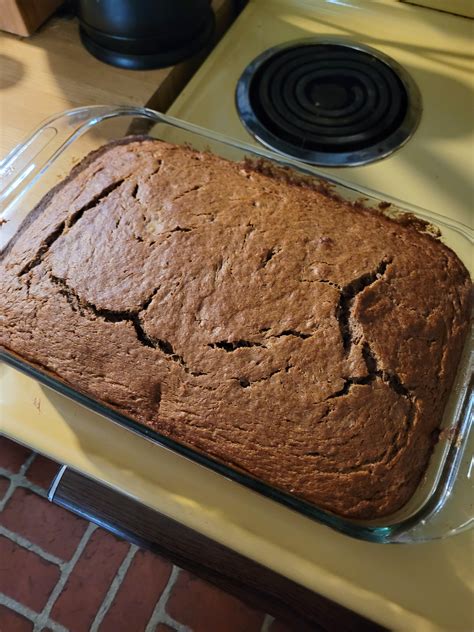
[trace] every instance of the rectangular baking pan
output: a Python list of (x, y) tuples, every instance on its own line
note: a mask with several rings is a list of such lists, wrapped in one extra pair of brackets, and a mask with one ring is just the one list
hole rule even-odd
[[(231, 160), (240, 160), (245, 157), (265, 159), (291, 168), (329, 184), (339, 196), (350, 202), (357, 202), (393, 216), (406, 212), (428, 222), (427, 230), (441, 231), (443, 241), (455, 251), (469, 269), (472, 265), (473, 234), (469, 227), (443, 216), (352, 185), (337, 179), (323, 177), (315, 170), (290, 159), (280, 157), (272, 152), (245, 144), (145, 108), (102, 106), (94, 106), (69, 111), (51, 118), (0, 163), (0, 249), (4, 246), (15, 233), (22, 221), (48, 191), (69, 173), (70, 169), (91, 151), (110, 141), (133, 133), (146, 134), (171, 142), (187, 144), (201, 150), (207, 150)], [(474, 355), (470, 339), (464, 351), (454, 386), (444, 416), (440, 437), (422, 481), (412, 499), (397, 513), (378, 521), (355, 521), (336, 516), (174, 441), (111, 409), (14, 354), (2, 351), (0, 356), (3, 361), (93, 411), (157, 443), (326, 525), (353, 537), (374, 542), (416, 542), (445, 537), (469, 528), (474, 522), (470, 500), (471, 455), (474, 439), (471, 429), (474, 398), (472, 391)]]

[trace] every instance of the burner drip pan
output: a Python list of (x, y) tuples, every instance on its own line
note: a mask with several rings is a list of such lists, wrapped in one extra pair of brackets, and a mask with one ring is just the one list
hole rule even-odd
[(397, 63), (374, 49), (330, 40), (317, 40), (311, 39), (276, 47), (266, 51), (248, 66), (239, 81), (236, 93), (236, 104), (242, 121), (251, 134), (265, 145), (282, 153), (313, 164), (324, 166), (344, 166), (365, 164), (389, 155), (408, 140), (416, 129), (421, 113), (421, 100), (416, 86), (408, 74)]

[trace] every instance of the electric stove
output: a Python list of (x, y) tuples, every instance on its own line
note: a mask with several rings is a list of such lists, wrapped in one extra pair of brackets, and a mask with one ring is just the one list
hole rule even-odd
[(315, 170), (418, 206), (472, 228), (474, 112), (474, 77), (472, 73), (472, 19), (391, 0), (253, 0), (247, 6), (224, 38), (168, 111), (172, 115), (247, 142), (269, 146), (283, 153), (312, 164)]

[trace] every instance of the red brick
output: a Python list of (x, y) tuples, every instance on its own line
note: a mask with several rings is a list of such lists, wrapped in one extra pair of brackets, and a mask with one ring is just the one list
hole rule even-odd
[(126, 574), (113, 602), (100, 627), (100, 632), (115, 632), (121, 629), (132, 630), (136, 632), (144, 631), (156, 605), (168, 582), (172, 568), (171, 563), (147, 551), (139, 550), (136, 554)]
[(91, 538), (74, 568), (52, 610), (51, 618), (57, 622), (70, 629), (70, 632), (88, 632), (96, 614), (118, 569), (129, 550), (129, 544), (116, 538), (105, 531), (98, 529), (92, 534)]
[(167, 625), (163, 623), (159, 623), (155, 628), (154, 632), (175, 632), (175, 629), (170, 627)]
[(1, 501), (4, 497), (6, 492), (9, 486), (10, 482), (8, 478), (1, 476), (0, 477), (0, 499)]
[(60, 572), (57, 566), (44, 560), (34, 553), (17, 545), (13, 542), (4, 537), (0, 536), (0, 591), (35, 611), (41, 611), (59, 578)]
[(58, 506), (54, 505), (43, 498), (23, 488), (18, 488), (8, 502), (3, 512), (0, 516), (0, 523), (9, 529), (21, 535), (50, 553), (66, 561), (72, 557), (87, 526), (87, 522)]
[(2, 605), (0, 605), (0, 630), (7, 632), (30, 632), (33, 628), (33, 623), (21, 615), (9, 609)]
[(242, 632), (260, 631), (263, 620), (264, 614), (251, 608), (236, 598), (184, 571), (181, 571), (166, 606), (167, 612), (177, 621), (188, 626), (195, 632)]
[(30, 482), (39, 486), (46, 490), (48, 490), (53, 480), (58, 472), (60, 467), (58, 463), (38, 454), (26, 472), (26, 477)]
[(30, 450), (16, 443), (15, 443), (4, 437), (0, 437), (0, 467), (8, 470), (13, 473), (17, 473), (23, 464), (31, 453)]

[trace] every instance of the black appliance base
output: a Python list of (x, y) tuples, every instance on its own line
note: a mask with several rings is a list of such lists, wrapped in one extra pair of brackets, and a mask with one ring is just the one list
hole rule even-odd
[(96, 58), (110, 65), (127, 69), (136, 70), (140, 70), (162, 68), (170, 66), (180, 62), (194, 55), (209, 45), (213, 37), (215, 29), (215, 19), (213, 14), (212, 14), (204, 29), (191, 41), (186, 42), (186, 45), (175, 49), (169, 49), (155, 52), (151, 54), (134, 54), (121, 52), (107, 48), (93, 40), (84, 27), (80, 26), (80, 34), (81, 40), (86, 49)]

